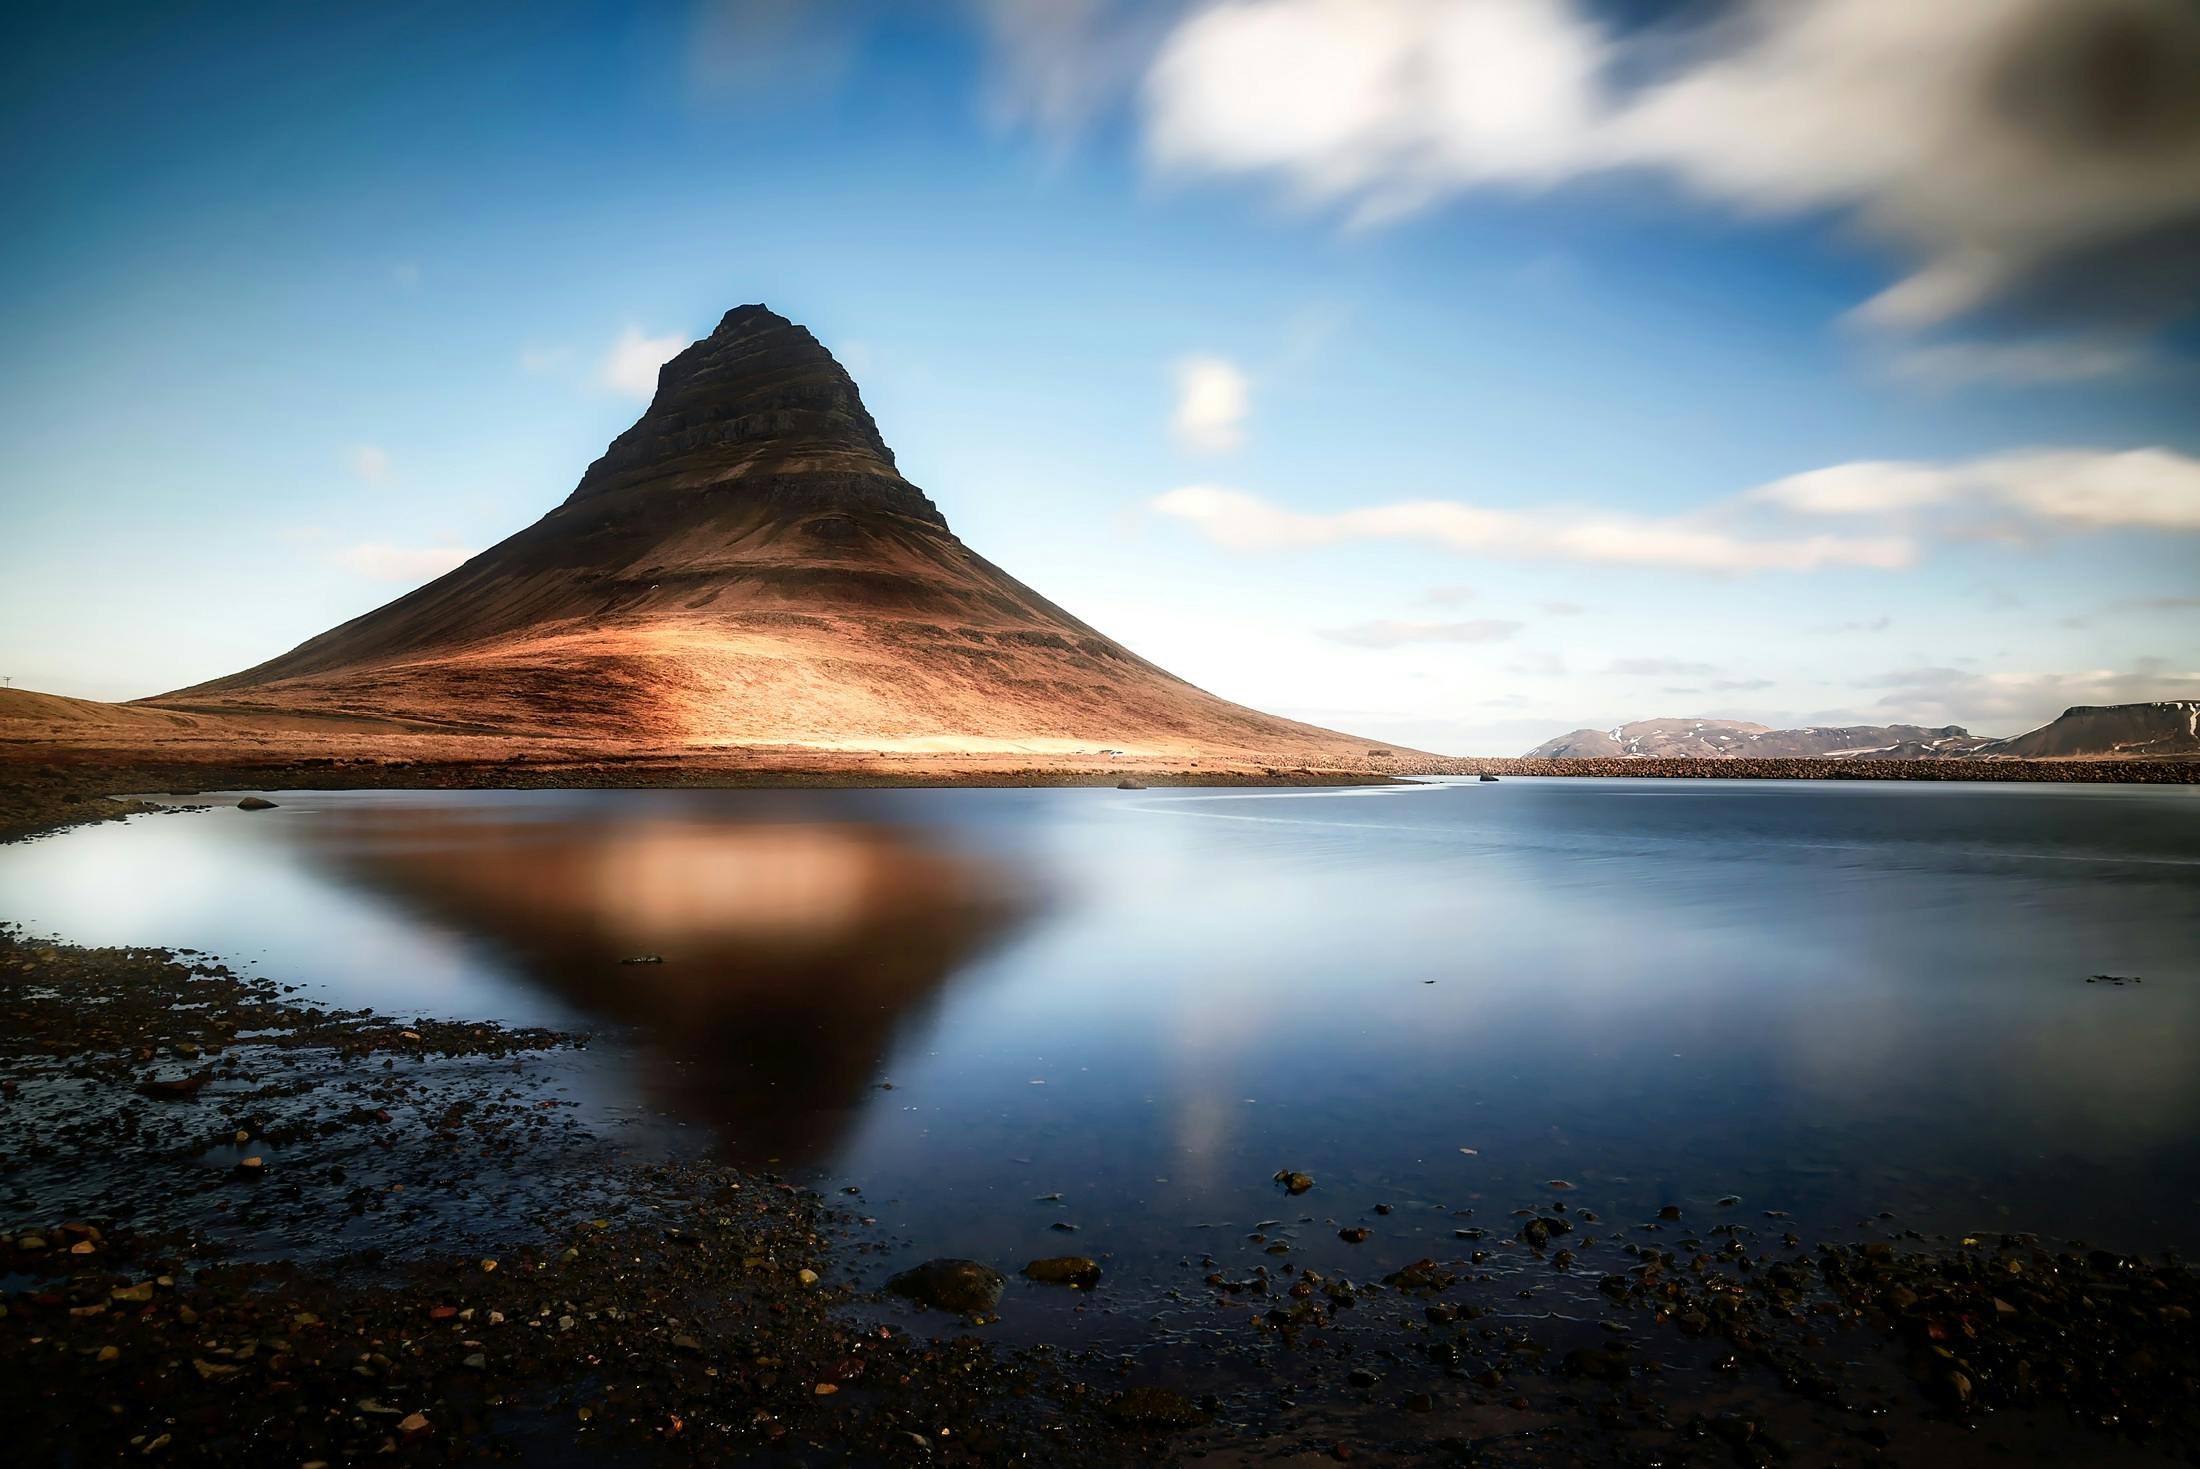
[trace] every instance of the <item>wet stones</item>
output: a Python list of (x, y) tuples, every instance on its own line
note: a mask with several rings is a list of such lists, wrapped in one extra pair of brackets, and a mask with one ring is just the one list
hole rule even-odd
[(887, 1284), (888, 1291), (931, 1308), (962, 1315), (983, 1314), (997, 1307), (1007, 1280), (998, 1270), (967, 1259), (942, 1258), (929, 1261), (894, 1276)]
[(1090, 1290), (1097, 1285), (1101, 1276), (1100, 1267), (1090, 1257), (1064, 1256), (1031, 1261), (1023, 1267), (1022, 1275), (1039, 1283), (1064, 1285), (1076, 1289)]
[(1567, 1352), (1561, 1361), (1559, 1369), (1562, 1375), (1601, 1382), (1618, 1383), (1627, 1381), (1632, 1371), (1628, 1348), (1623, 1343), (1613, 1343), (1598, 1349), (1577, 1349)]
[(236, 802), (236, 809), (247, 811), (259, 811), (277, 808), (277, 803), (255, 795), (249, 795)]
[(1127, 1389), (1111, 1401), (1105, 1410), (1109, 1418), (1120, 1426), (1151, 1431), (1173, 1431), (1194, 1427), (1205, 1421), (1206, 1414), (1176, 1390), (1144, 1384)]
[(1303, 1172), (1287, 1169), (1280, 1169), (1273, 1176), (1273, 1181), (1283, 1188), (1288, 1195), (1295, 1196), (1303, 1194), (1311, 1190), (1315, 1182), (1312, 1176)]
[(1383, 1284), (1408, 1293), (1432, 1293), (1447, 1289), (1457, 1281), (1457, 1274), (1439, 1267), (1432, 1259), (1423, 1258), (1383, 1277)]
[(1538, 1216), (1530, 1219), (1521, 1227), (1518, 1237), (1532, 1248), (1540, 1250), (1546, 1248), (1554, 1236), (1570, 1233), (1573, 1227), (1571, 1221), (1556, 1216)]

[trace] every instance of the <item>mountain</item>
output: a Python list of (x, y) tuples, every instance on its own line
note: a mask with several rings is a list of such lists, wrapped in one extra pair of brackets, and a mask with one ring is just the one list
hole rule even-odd
[(838, 750), (1229, 755), (1297, 761), (1367, 756), (1369, 742), (1246, 709), (1194, 688), (1072, 616), (966, 547), (928, 496), (903, 476), (849, 375), (809, 332), (758, 304), (730, 310), (712, 333), (664, 364), (653, 401), (549, 514), (439, 579), (255, 667), (144, 702), (165, 708), (218, 713), (369, 716), (431, 729), (587, 737), (695, 747), (772, 743)]
[(1610, 730), (1579, 729), (1552, 739), (1527, 753), (1526, 759), (1662, 758), (1669, 759), (1753, 758), (1758, 759), (1832, 758), (1865, 759), (2175, 757), (2200, 756), (2200, 699), (2123, 705), (2073, 707), (2042, 728), (2004, 740), (1975, 736), (1959, 726), (1818, 726), (1782, 731), (1747, 722), (1709, 719), (1662, 719), (1633, 722)]
[(1993, 743), (1988, 753), (2020, 758), (2131, 756), (2200, 756), (2200, 699), (2108, 706), (2081, 706), (2070, 708), (2051, 723), (2026, 734)]
[(1881, 758), (1941, 758), (1971, 753), (1993, 743), (1956, 726), (1929, 728), (1903, 724), (1884, 726), (1817, 726), (1782, 731), (1750, 722), (1710, 719), (1656, 719), (1629, 723), (1608, 731), (1581, 729), (1551, 740), (1526, 753), (1527, 759), (1624, 758), (1704, 759)]

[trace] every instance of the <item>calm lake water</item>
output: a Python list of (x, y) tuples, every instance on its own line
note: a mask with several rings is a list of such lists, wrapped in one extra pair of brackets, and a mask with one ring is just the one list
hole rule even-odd
[[(1621, 1221), (1737, 1195), (1823, 1237), (1885, 1210), (1923, 1231), (2023, 1229), (2147, 1251), (2200, 1246), (2200, 793), (2179, 788), (1522, 779), (1340, 791), (288, 792), (269, 813), (214, 809), (133, 819), (0, 850), (0, 916), (72, 941), (198, 947), (350, 1006), (594, 1029), (580, 1100), (593, 1123), (638, 1149), (710, 1148), (835, 1188), (856, 1185), (900, 1259), (954, 1253), (1006, 1263), (1073, 1250), (1105, 1258), (1124, 1320), (1168, 1310), (1168, 1290), (1259, 1225), (1304, 1241), (1306, 1265), (1338, 1252), (1337, 1219), (1380, 1226), (1349, 1262), (1367, 1272), (1447, 1249), (1466, 1208), (1494, 1227), (1566, 1179), (1569, 1199)], [(1316, 1175), (1317, 1193), (1286, 1201), (1269, 1179), (1284, 1166)]]

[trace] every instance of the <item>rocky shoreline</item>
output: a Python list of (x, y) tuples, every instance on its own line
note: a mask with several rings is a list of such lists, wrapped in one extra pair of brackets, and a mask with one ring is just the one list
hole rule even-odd
[[(27, 1461), (315, 1465), (366, 1459), (937, 1464), (1081, 1463), (2170, 1464), (2200, 1452), (2200, 1279), (2187, 1266), (2005, 1233), (1928, 1239), (1883, 1216), (1837, 1238), (1801, 1239), (1779, 1211), (1737, 1198), (1645, 1218), (1605, 1218), (1593, 1191), (1553, 1179), (1535, 1199), (1407, 1202), (1332, 1196), (1320, 1159), (1278, 1160), (1274, 1217), (1184, 1260), (1173, 1297), (1198, 1319), (1125, 1344), (1010, 1350), (987, 1340), (989, 1324), (1041, 1291), (1108, 1291), (1112, 1266), (1086, 1257), (939, 1263), (897, 1276), (859, 1194), (825, 1198), (799, 1181), (636, 1148), (584, 1125), (570, 1093), (590, 1054), (584, 1035), (317, 1008), (296, 988), (191, 951), (80, 949), (0, 933), (0, 1411)], [(1396, 1263), (1384, 1235), (1442, 1213), (1451, 1249)]]

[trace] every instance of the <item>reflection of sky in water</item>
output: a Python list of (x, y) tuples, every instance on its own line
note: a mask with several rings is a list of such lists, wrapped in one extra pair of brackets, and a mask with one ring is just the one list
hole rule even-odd
[[(709, 1123), (738, 1157), (761, 1149), (864, 1186), (872, 1210), (920, 1249), (1002, 1256), (1075, 1249), (1173, 1256), (1206, 1248), (1194, 1226), (1294, 1214), (1265, 1184), (1285, 1164), (1316, 1173), (1318, 1214), (1399, 1204), (1384, 1234), (1408, 1258), (1449, 1240), (1453, 1207), (1504, 1212), (1562, 1176), (1609, 1214), (1735, 1193), (1831, 1228), (1887, 1206), (1921, 1227), (2026, 1227), (2151, 1248), (2193, 1245), (2200, 1102), (2200, 800), (2183, 789), (1520, 781), (1328, 793), (1114, 791), (290, 793), (274, 813), (215, 811), (89, 828), (0, 852), (0, 914), (75, 940), (195, 945), (384, 1009), (569, 1024), (578, 1014), (636, 1020), (653, 1036), (634, 1072), (654, 1105)], [(2093, 972), (2144, 974), (2144, 987), (2086, 986)], [(664, 953), (661, 970), (617, 966), (634, 950)]]

